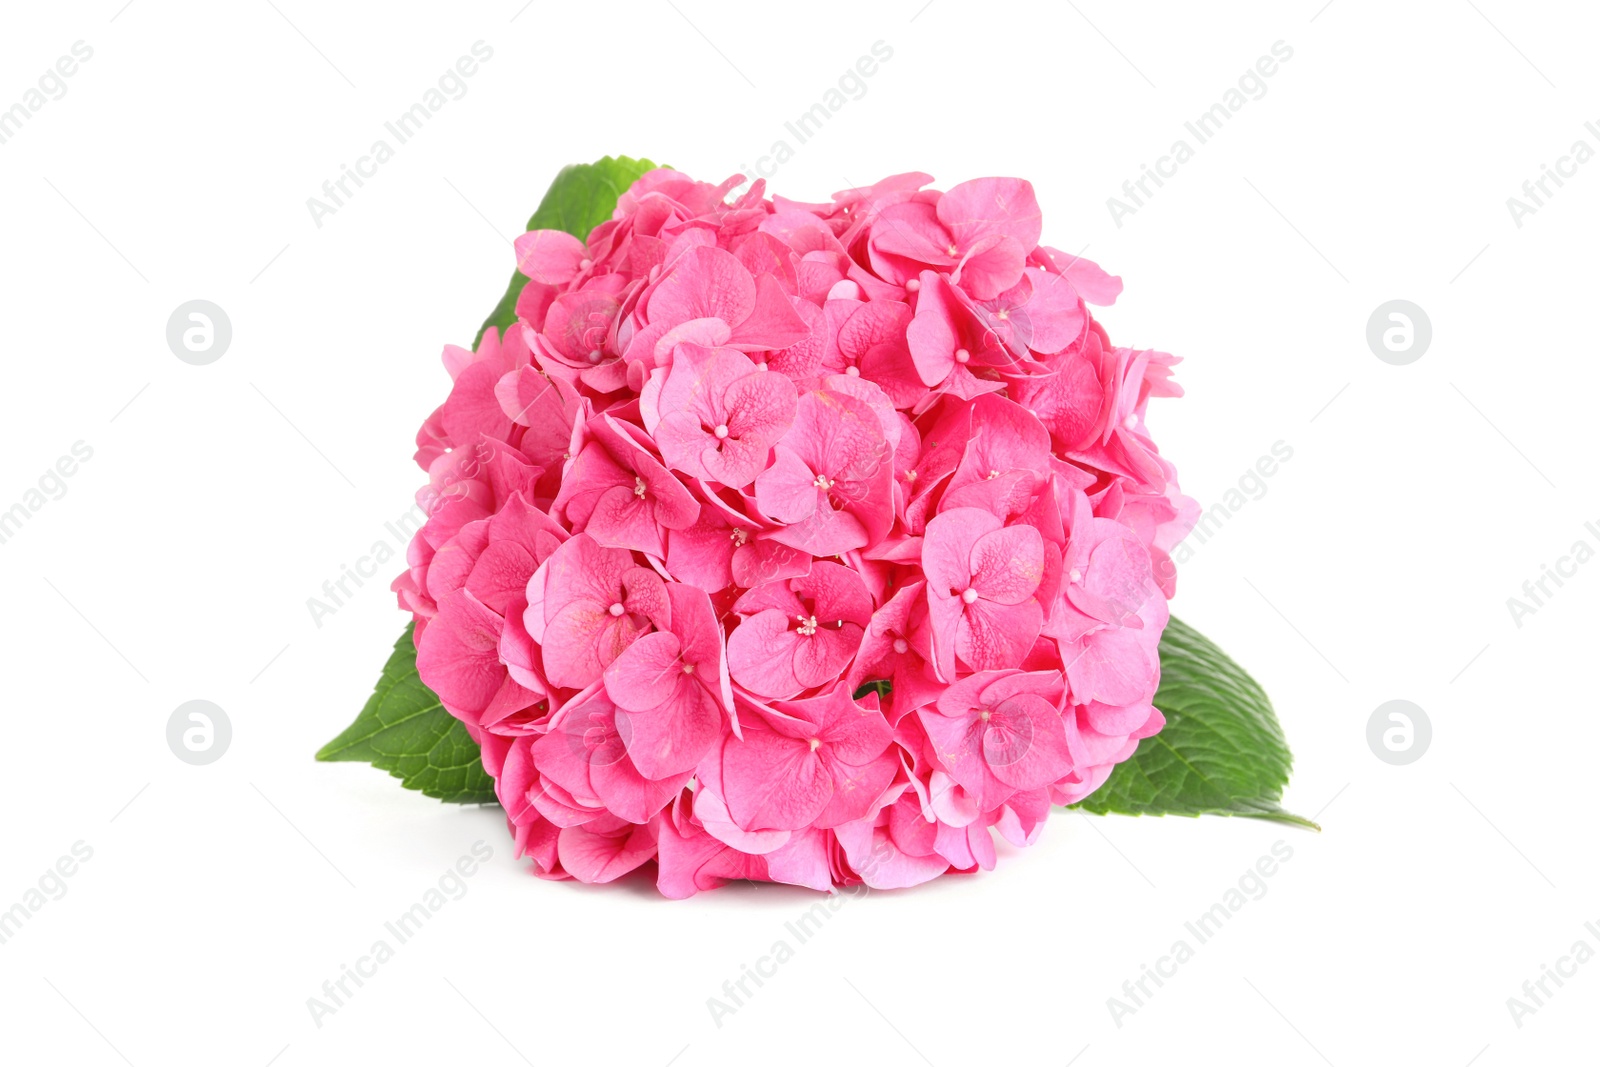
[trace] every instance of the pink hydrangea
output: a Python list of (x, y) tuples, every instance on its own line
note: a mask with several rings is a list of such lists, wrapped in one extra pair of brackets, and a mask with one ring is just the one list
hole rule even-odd
[(936, 192), (925, 174), (902, 175), (813, 204), (766, 197), (762, 181), (740, 196), (662, 168), (641, 177), (586, 242), (552, 230), (517, 239), (517, 266), (528, 279), (506, 334), (490, 329), (476, 352), (445, 348), (452, 392), (417, 435), (427, 514), (395, 589), (415, 620), (420, 677), (479, 742), (520, 851), (543, 877), (602, 883), (645, 868), (663, 894), (678, 898), (734, 879), (895, 889), (995, 864), (995, 835), (1017, 846), (1035, 839), (1051, 807), (1083, 800), (1164, 721), (1153, 705), (1174, 569), (1168, 555), (1196, 514), (1145, 427), (1147, 401), (1176, 394), (1169, 354), (1115, 347), (1087, 306), (1111, 304), (1122, 284), (1090, 262), (1039, 244), (1042, 215), (1028, 181), (988, 177)]

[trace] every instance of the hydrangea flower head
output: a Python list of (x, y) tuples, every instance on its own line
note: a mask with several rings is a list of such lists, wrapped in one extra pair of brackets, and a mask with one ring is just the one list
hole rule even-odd
[(420, 677), (479, 742), (520, 852), (542, 877), (602, 883), (645, 870), (665, 896), (683, 897), (733, 879), (895, 889), (996, 864), (995, 836), (1020, 846), (1036, 838), (1052, 805), (1081, 801), (1165, 721), (1153, 705), (1174, 569), (1168, 555), (1196, 514), (1145, 427), (1148, 400), (1178, 394), (1167, 353), (1116, 347), (1089, 309), (1116, 300), (1121, 280), (1044, 244), (1038, 198), (1024, 179), (985, 177), (939, 193), (925, 174), (904, 174), (809, 205), (659, 169), (643, 175), (585, 242), (560, 231), (531, 231), (515, 241), (517, 268), (526, 277), (513, 326), (487, 330), (476, 352), (446, 347), (451, 393), (417, 435), (427, 513), (394, 589), (415, 620)]

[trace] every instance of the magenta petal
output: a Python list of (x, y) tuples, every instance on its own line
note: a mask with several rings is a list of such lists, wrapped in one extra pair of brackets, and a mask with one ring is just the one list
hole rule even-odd
[(797, 402), (793, 384), (782, 375), (768, 372), (754, 372), (731, 383), (723, 393), (722, 403), (726, 416), (725, 425), (729, 432), (721, 438), (720, 452), (714, 443), (704, 464), (713, 478), (732, 488), (742, 488), (750, 484), (765, 466), (770, 447), (786, 433), (793, 420)]
[(629, 760), (601, 764), (591, 768), (590, 777), (595, 793), (608, 811), (630, 822), (643, 823), (662, 810), (687, 784), (692, 776), (688, 770), (661, 780), (647, 779)]
[(1033, 595), (1043, 576), (1044, 550), (1042, 538), (1034, 526), (1021, 525), (993, 531), (979, 538), (971, 549), (971, 587), (985, 600), (1004, 605), (1019, 604)]
[(543, 636), (544, 663), (547, 674), (553, 684), (566, 688), (583, 688), (598, 680), (601, 674), (633, 641), (640, 631), (629, 615), (614, 616), (597, 601), (576, 601), (566, 606), (547, 624)]
[(580, 881), (591, 883), (610, 882), (637, 868), (656, 854), (656, 841), (651, 827), (633, 825), (618, 819), (615, 827), (594, 823), (563, 828), (558, 839), (558, 853), (563, 869)]
[(465, 586), (482, 602), (497, 613), (504, 613), (512, 600), (524, 594), (529, 579), (536, 568), (535, 560), (525, 547), (512, 541), (497, 541), (486, 546)]
[(1032, 598), (1014, 606), (996, 604), (981, 599), (967, 606), (957, 630), (955, 648), (957, 657), (975, 671), (1018, 667), (1039, 636), (1043, 621), (1042, 608)]
[(1155, 712), (1150, 704), (1139, 704), (1124, 706), (1115, 706), (1091, 701), (1084, 709), (1088, 720), (1095, 730), (1103, 734), (1122, 735), (1132, 734), (1147, 722)]
[(785, 845), (766, 855), (768, 875), (774, 881), (803, 886), (822, 892), (828, 892), (832, 886), (832, 872), (829, 860), (828, 832), (814, 829), (809, 831), (792, 833)]
[(794, 647), (792, 673), (802, 688), (808, 689), (823, 685), (837, 679), (851, 660), (859, 644), (862, 631), (860, 626), (849, 624), (840, 629), (819, 629), (815, 634), (798, 638)]
[(719, 319), (731, 325), (744, 322), (756, 305), (756, 285), (749, 272), (731, 253), (716, 248), (698, 247), (685, 254), (672, 271), (656, 288), (650, 298), (649, 309), (651, 320), (681, 323), (696, 319)]
[(790, 619), (777, 609), (766, 609), (744, 619), (730, 635), (727, 642), (729, 670), (735, 682), (761, 697), (784, 698), (798, 694), (805, 686), (795, 675), (796, 644), (802, 640), (790, 627)]
[(755, 301), (749, 315), (735, 325), (727, 343), (731, 345), (763, 350), (782, 350), (803, 340), (809, 335), (809, 325), (796, 311), (776, 279), (769, 275), (761, 275), (757, 280)]
[(730, 738), (724, 743), (721, 763), (722, 777), (728, 809), (735, 822), (743, 829), (799, 829), (811, 823), (826, 806), (833, 793), (833, 781), (809, 743), (802, 739), (785, 737), (769, 730), (748, 729), (743, 740)]
[(945, 873), (951, 867), (947, 860), (937, 855), (911, 856), (895, 846), (886, 827), (874, 828), (863, 821), (837, 826), (833, 831), (844, 849), (851, 866), (865, 884), (874, 889), (899, 889), (919, 885)]
[(658, 632), (641, 637), (617, 656), (604, 671), (606, 691), (621, 709), (636, 711), (650, 711), (676, 695), (684, 672), (680, 656), (681, 644), (673, 633)]
[(999, 703), (992, 712), (983, 740), (983, 756), (995, 777), (1017, 789), (1028, 790), (1040, 788), (1064, 776), (1072, 767), (1064, 724), (1058, 710), (1038, 696), (1023, 694)]
[(701, 685), (682, 683), (669, 699), (651, 710), (639, 712), (618, 710), (618, 729), (626, 744), (630, 758), (642, 774), (652, 779), (662, 779), (691, 771), (723, 735), (727, 714), (717, 699)]
[(495, 697), (505, 679), (505, 670), (498, 657), (498, 645), (503, 622), (500, 616), (482, 604), (466, 590), (458, 590), (440, 602), (439, 613), (424, 631), (418, 643), (417, 662), (419, 675), (452, 712), (474, 721)]
[(570, 281), (578, 272), (587, 252), (583, 243), (568, 233), (558, 230), (533, 230), (523, 234), (514, 241), (518, 270), (535, 282), (547, 285), (558, 285)]
[(1093, 633), (1085, 640), (1080, 654), (1068, 663), (1068, 675), (1077, 702), (1099, 701), (1106, 704), (1127, 705), (1146, 700), (1153, 693), (1154, 680), (1159, 670), (1157, 658), (1146, 646), (1146, 641), (1137, 631), (1113, 630)]
[(817, 508), (816, 475), (794, 451), (780, 444), (776, 449), (775, 462), (755, 479), (756, 500), (763, 513), (779, 522), (793, 524), (809, 518)]
[(833, 793), (827, 805), (815, 820), (815, 826), (823, 828), (833, 827), (862, 818), (870, 811), (894, 779), (899, 769), (899, 758), (893, 752), (886, 752), (863, 766), (853, 766), (837, 760), (830, 760), (828, 768), (833, 782)]
[(747, 854), (760, 855), (772, 852), (785, 846), (794, 835), (788, 830), (745, 831), (734, 823), (722, 798), (710, 782), (702, 782), (695, 792), (694, 814), (709, 833), (725, 843)]
[(711, 593), (719, 592), (734, 581), (732, 566), (736, 545), (732, 527), (712, 508), (704, 508), (698, 521), (688, 529), (668, 531), (667, 540), (666, 565), (673, 578)]
[(996, 776), (985, 757), (985, 736), (987, 725), (976, 712), (954, 716), (923, 710), (918, 715), (939, 760), (957, 783), (974, 795), (980, 811), (989, 811), (1001, 805), (1016, 790)]
[(958, 184), (943, 195), (937, 206), (937, 217), (960, 246), (966, 247), (980, 238), (994, 234), (1004, 235), (1016, 241), (1025, 253), (1037, 246), (1042, 229), (1042, 216), (1031, 183), (1019, 178), (981, 178)]

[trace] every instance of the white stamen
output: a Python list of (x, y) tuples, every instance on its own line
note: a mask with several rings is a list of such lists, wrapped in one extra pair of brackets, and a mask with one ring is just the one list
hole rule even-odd
[(636, 484), (634, 490), (634, 494), (641, 499), (645, 497), (647, 490), (646, 483), (642, 477), (636, 476)]
[(903, 638), (897, 638), (893, 644), (894, 651), (898, 654), (903, 654), (907, 652), (909, 647), (908, 642)]
[(990, 721), (991, 715), (991, 710), (986, 709), (981, 711), (979, 715), (981, 721), (986, 722)]
[(834, 482), (823, 475), (819, 475), (814, 481), (814, 486), (826, 490), (830, 490)]
[(811, 751), (815, 751), (820, 747), (821, 743), (820, 739), (816, 737), (809, 738), (809, 746)]
[(795, 616), (801, 625), (796, 629), (799, 634), (806, 636), (814, 635), (818, 627), (817, 617), (813, 616)]
[(959, 256), (959, 247), (953, 243), (947, 246), (947, 254), (953, 257)]
[(592, 268), (593, 264), (592, 260), (588, 258), (584, 258), (580, 260), (579, 267), (581, 271), (586, 271)]
[(966, 604), (973, 604), (978, 598), (978, 592), (973, 588), (969, 587), (961, 593), (961, 600)]
[(961, 348), (955, 351), (954, 358), (959, 364), (966, 364), (970, 358), (970, 354), (967, 349)]
[(987, 480), (992, 480), (999, 477), (1000, 473), (998, 470), (991, 470), (987, 476)]
[(729, 430), (726, 424), (720, 424), (715, 427), (713, 432), (715, 437), (719, 439), (723, 439), (727, 438), (729, 434)]
[(590, 351), (586, 356), (591, 364), (596, 364), (601, 361), (603, 354), (601, 350), (597, 348)]
[(849, 376), (859, 376), (860, 372), (856, 366), (852, 365), (847, 367), (845, 373)]
[(1083, 577), (1081, 570), (1077, 568), (1073, 568), (1069, 573), (1069, 580), (1074, 583), (1081, 582)]
[(916, 292), (920, 290), (920, 280), (915, 278), (907, 280), (904, 287), (908, 292)]
[(619, 602), (615, 602), (610, 605), (608, 609), (610, 615), (614, 617), (619, 617), (624, 613), (625, 609), (623, 604)]
[(735, 544), (741, 546), (747, 543), (749, 535), (749, 531), (741, 527), (736, 527), (731, 530), (730, 538)]
[(695, 664), (691, 663), (684, 663), (682, 669), (683, 673), (691, 675), (695, 673)]

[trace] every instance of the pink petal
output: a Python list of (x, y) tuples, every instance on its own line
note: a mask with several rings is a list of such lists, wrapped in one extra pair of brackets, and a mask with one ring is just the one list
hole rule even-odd
[(1064, 723), (1058, 710), (1042, 698), (1032, 694), (1021, 694), (998, 704), (991, 714), (983, 740), (983, 756), (996, 778), (1018, 789), (1028, 790), (1041, 788), (1066, 775), (1072, 768)]
[(1033, 596), (1040, 584), (1043, 574), (1044, 552), (1043, 540), (1035, 528), (1026, 524), (991, 531), (976, 540), (970, 553), (971, 585), (982, 599), (1005, 605), (1016, 605)]
[(618, 711), (618, 728), (626, 743), (630, 759), (643, 775), (653, 779), (661, 779), (689, 772), (703, 759), (725, 733), (726, 713), (718, 701), (700, 684), (680, 684), (673, 696), (656, 708), (644, 712)]
[(1025, 254), (1037, 245), (1042, 229), (1042, 217), (1031, 183), (1015, 178), (982, 178), (958, 184), (943, 195), (937, 204), (937, 217), (963, 249), (980, 238), (994, 234), (1008, 236), (1020, 244)]
[(580, 881), (591, 883), (610, 882), (635, 869), (655, 856), (656, 850), (655, 835), (651, 827), (631, 825), (617, 818), (615, 827), (598, 823), (563, 828), (558, 839), (558, 855), (563, 869)]
[(799, 694), (806, 686), (795, 676), (796, 645), (803, 639), (790, 627), (790, 618), (777, 609), (766, 609), (744, 619), (729, 636), (727, 642), (729, 670), (734, 682), (763, 697), (783, 698)]
[(891, 889), (908, 888), (931, 880), (949, 870), (949, 863), (939, 855), (915, 856), (909, 855), (897, 847), (884, 827), (875, 828), (863, 821), (835, 827), (834, 832), (844, 850), (851, 866), (865, 884), (874, 889)]
[(605, 669), (605, 685), (609, 697), (625, 710), (649, 711), (658, 707), (676, 695), (684, 675), (680, 641), (673, 633), (657, 632), (638, 638)]
[(749, 315), (733, 324), (735, 328), (727, 341), (728, 345), (755, 350), (781, 350), (804, 340), (810, 332), (809, 325), (796, 311), (776, 279), (772, 275), (762, 274), (756, 279), (756, 297)]
[(786, 737), (766, 729), (747, 730), (743, 740), (727, 738), (722, 749), (721, 771), (728, 809), (736, 824), (745, 830), (774, 829), (800, 829), (809, 825), (824, 810), (833, 792), (833, 781), (807, 740)]
[(756, 304), (756, 285), (750, 274), (732, 254), (718, 248), (698, 247), (684, 254), (674, 266), (671, 273), (657, 285), (649, 300), (649, 320), (681, 323), (694, 319), (715, 318), (731, 325), (745, 321)]
[(1039, 636), (1043, 622), (1043, 613), (1039, 604), (1031, 599), (1014, 606), (1001, 605), (980, 599), (967, 606), (956, 632), (955, 651), (958, 658), (973, 670), (1005, 669), (1018, 667)]
[(533, 230), (521, 235), (514, 241), (518, 270), (533, 281), (547, 285), (562, 285), (571, 281), (579, 272), (580, 264), (587, 256), (587, 250), (582, 242), (568, 233), (558, 230)]
[(475, 720), (495, 696), (505, 679), (505, 671), (498, 658), (499, 635), (503, 625), (502, 618), (463, 589), (450, 594), (439, 605), (439, 613), (424, 631), (418, 643), (417, 669), (424, 683), (437, 694), (449, 710)]
[(781, 444), (776, 447), (774, 464), (761, 473), (755, 480), (757, 504), (765, 515), (781, 523), (798, 523), (810, 517), (817, 509), (818, 494), (814, 484), (816, 475), (792, 449)]

